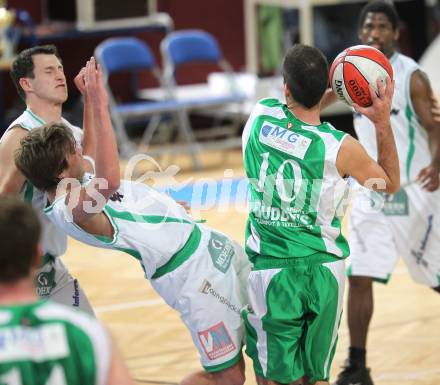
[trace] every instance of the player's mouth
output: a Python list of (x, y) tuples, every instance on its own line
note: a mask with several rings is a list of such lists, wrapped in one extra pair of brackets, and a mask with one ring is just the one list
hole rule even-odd
[(382, 51), (382, 45), (380, 43), (376, 42), (368, 42), (368, 45), (377, 49), (381, 51)]

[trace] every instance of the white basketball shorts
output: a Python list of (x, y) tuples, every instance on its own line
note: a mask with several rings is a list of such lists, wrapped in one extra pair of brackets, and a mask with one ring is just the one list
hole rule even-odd
[(184, 263), (174, 270), (156, 279), (151, 279), (152, 286), (169, 305), (180, 313), (182, 320), (190, 332), (194, 343), (199, 353), (202, 366), (209, 372), (216, 372), (232, 366), (242, 357), (243, 333), (243, 327), (240, 311), (247, 304), (246, 285), (248, 276), (250, 272), (250, 264), (242, 247), (222, 233), (210, 229), (199, 224), (201, 232), (201, 241), (195, 252)]
[(388, 281), (400, 256), (403, 258), (414, 281), (432, 287), (440, 286), (440, 190), (433, 193), (424, 192), (418, 184), (411, 184), (395, 194), (378, 194), (362, 188), (354, 198), (349, 225), (349, 240), (351, 252), (349, 260), (348, 275), (357, 276), (367, 276), (383, 282)]

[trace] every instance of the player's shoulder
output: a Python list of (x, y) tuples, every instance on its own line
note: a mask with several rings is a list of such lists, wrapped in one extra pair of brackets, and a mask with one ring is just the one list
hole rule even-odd
[(286, 115), (285, 108), (286, 108), (285, 104), (276, 98), (265, 98), (259, 100), (255, 105), (253, 110), (250, 116), (254, 119), (262, 115), (267, 116), (271, 116), (277, 119), (285, 119)]
[(347, 133), (334, 127), (331, 123), (327, 122), (323, 122), (320, 126), (317, 126), (317, 130), (322, 133), (329, 134), (333, 137), (338, 141), (340, 141), (344, 139), (347, 135)]
[(396, 52), (391, 58), (390, 60), (395, 70), (395, 75), (401, 73), (405, 70), (413, 70), (417, 68), (419, 68), (419, 64), (413, 59), (412, 58), (400, 53)]

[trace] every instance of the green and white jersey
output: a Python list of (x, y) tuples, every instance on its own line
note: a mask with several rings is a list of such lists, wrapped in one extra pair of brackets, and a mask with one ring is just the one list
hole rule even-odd
[(47, 301), (39, 301), (32, 304), (28, 304), (8, 306), (0, 306), (0, 385), (102, 385), (107, 383), (111, 354), (111, 342), (106, 331), (97, 320), (85, 314), (74, 311), (67, 307)]
[(314, 127), (297, 119), (282, 102), (276, 99), (262, 99), (254, 108), (246, 124), (242, 138), (244, 165), (250, 184), (251, 201), (249, 218), (246, 231), (246, 250), (252, 262), (259, 256), (282, 258), (306, 257), (316, 253), (324, 252), (332, 257), (344, 258), (348, 256), (349, 250), (347, 242), (341, 233), (341, 219), (345, 210), (345, 205), (341, 204), (347, 191), (347, 182), (339, 175), (336, 165), (336, 158), (341, 144), (346, 134), (337, 130), (327, 122)]
[[(410, 84), (411, 76), (419, 67), (417, 63), (412, 59), (399, 53), (395, 53), (390, 60), (394, 73), (395, 86), (392, 104), (391, 117), (391, 123), (398, 153), (399, 158), (401, 183), (404, 184), (415, 181), (418, 174), (422, 168), (428, 166), (431, 162), (431, 154), (429, 149), (426, 130), (420, 124), (411, 101), (410, 92)], [(369, 119), (362, 115), (356, 113), (354, 116), (354, 127), (359, 140), (373, 159), (377, 159), (377, 152), (376, 135), (374, 126)]]
[[(43, 253), (56, 257), (65, 253), (67, 246), (67, 236), (54, 226), (42, 213), (47, 201), (45, 193), (35, 188), (30, 182), (26, 181), (21, 190), (21, 195), (25, 201), (29, 202), (39, 214), (43, 229), (42, 240)], [(28, 107), (24, 113), (19, 116), (16, 120), (11, 123), (6, 132), (14, 127), (19, 126), (29, 131), (45, 124), (43, 120), (32, 112)], [(82, 131), (80, 128), (73, 125), (63, 118), (62, 121), (65, 125), (71, 129), (76, 141), (81, 143), (82, 139)]]
[(103, 212), (108, 218), (113, 228), (113, 238), (108, 238), (91, 234), (85, 231), (73, 222), (70, 209), (65, 202), (66, 195), (60, 197), (44, 210), (50, 220), (66, 233), (72, 237), (82, 242), (93, 246), (118, 250), (126, 252), (140, 261), (144, 269), (147, 279), (152, 278), (159, 269), (166, 269), (176, 261), (175, 257), (179, 254), (179, 261), (183, 257), (182, 254), (189, 253), (196, 249), (200, 240), (200, 231), (191, 217), (186, 213), (185, 209), (166, 194), (157, 191), (144, 184), (122, 180), (118, 192), (111, 197), (106, 204)]

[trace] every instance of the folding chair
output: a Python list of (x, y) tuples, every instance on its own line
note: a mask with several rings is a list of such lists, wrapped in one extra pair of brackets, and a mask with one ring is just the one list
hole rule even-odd
[[(208, 109), (216, 110), (217, 114), (220, 107), (235, 105), (239, 108), (241, 104), (246, 98), (245, 94), (239, 92), (236, 87), (231, 65), (224, 58), (222, 52), (215, 37), (205, 31), (199, 30), (183, 30), (169, 33), (161, 42), (161, 50), (163, 58), (164, 68), (164, 79), (165, 85), (168, 89), (171, 96), (185, 106), (184, 112), (186, 117), (182, 120), (184, 124), (180, 127), (184, 136), (195, 144), (195, 136), (188, 117), (188, 111), (205, 111)], [(202, 93), (196, 97), (192, 96), (187, 97), (179, 95), (179, 89), (184, 88), (177, 85), (176, 77), (176, 73), (179, 68), (185, 65), (197, 64), (200, 63), (211, 63), (217, 65), (223, 72), (227, 78), (230, 89), (228, 93), (216, 94)], [(232, 139), (228, 139), (211, 143), (211, 147), (233, 147), (241, 144), (239, 138)], [(234, 124), (238, 129), (239, 118), (239, 114), (235, 114)], [(205, 91), (208, 86), (206, 83)]]
[[(104, 41), (97, 46), (95, 50), (95, 56), (98, 62), (102, 65), (104, 77), (109, 95), (110, 110), (122, 156), (130, 156), (135, 152), (135, 148), (129, 139), (124, 125), (131, 120), (138, 120), (141, 118), (149, 119), (148, 125), (144, 132), (141, 143), (148, 145), (155, 131), (159, 126), (164, 114), (175, 114), (179, 115), (180, 104), (175, 100), (168, 98), (161, 101), (136, 101), (132, 102), (118, 103), (109, 85), (109, 76), (115, 73), (122, 72), (136, 73), (142, 70), (150, 71), (157, 80), (160, 86), (162, 86), (161, 74), (150, 48), (142, 41), (133, 37), (125, 37), (121, 38), (111, 38)], [(134, 82), (136, 89), (138, 82)]]

